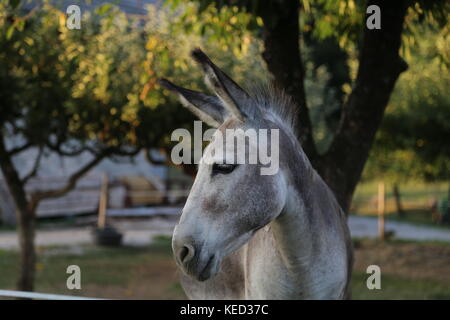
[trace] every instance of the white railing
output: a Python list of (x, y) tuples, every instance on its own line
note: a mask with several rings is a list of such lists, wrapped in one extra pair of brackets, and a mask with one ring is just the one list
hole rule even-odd
[(41, 293), (9, 290), (0, 290), (0, 297), (19, 298), (33, 299), (46, 300), (106, 300), (104, 299), (87, 297), (75, 296), (64, 295), (54, 294)]

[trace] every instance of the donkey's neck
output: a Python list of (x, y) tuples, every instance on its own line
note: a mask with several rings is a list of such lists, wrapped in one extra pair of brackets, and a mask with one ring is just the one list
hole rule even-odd
[(334, 198), (323, 181), (313, 168), (299, 145), (293, 142), (291, 146), (295, 150), (286, 150), (288, 155), (283, 167), (283, 175), (287, 185), (287, 194), (285, 206), (278, 218), (271, 223), (271, 227), (275, 245), (275, 256), (279, 261), (274, 263), (282, 267), (273, 268), (280, 273), (277, 277), (284, 284), (285, 290), (293, 290), (290, 294), (292, 298), (314, 298), (330, 297), (330, 292), (340, 291), (333, 282), (332, 270), (334, 262), (341, 271), (342, 260), (333, 258), (336, 253), (341, 253), (344, 248), (341, 239), (333, 236), (341, 232), (339, 210)]
[(290, 270), (294, 272), (303, 273), (302, 267), (310, 265), (314, 260), (317, 248), (320, 240), (316, 232), (318, 232), (319, 222), (314, 209), (317, 207), (313, 193), (316, 188), (317, 180), (316, 174), (303, 152), (300, 150), (296, 157), (283, 172), (286, 180), (287, 188), (286, 204), (279, 216), (272, 225), (273, 231), (277, 246), (283, 260), (283, 264)]

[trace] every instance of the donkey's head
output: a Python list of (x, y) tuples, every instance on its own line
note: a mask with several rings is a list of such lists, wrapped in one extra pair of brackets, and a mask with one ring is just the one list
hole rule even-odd
[[(274, 143), (278, 144), (270, 129), (277, 128), (276, 123), (269, 116), (265, 109), (259, 105), (263, 102), (250, 96), (220, 69), (200, 50), (196, 49), (192, 53), (193, 58), (198, 62), (204, 71), (207, 85), (214, 91), (215, 95), (209, 95), (179, 87), (164, 79), (159, 82), (165, 88), (176, 93), (184, 106), (194, 113), (198, 118), (217, 129), (200, 162), (197, 176), (182, 213), (180, 221), (174, 231), (172, 245), (176, 261), (184, 272), (202, 281), (214, 276), (219, 270), (222, 259), (245, 244), (257, 230), (263, 227), (276, 218), (281, 213), (286, 201), (286, 182), (280, 170), (262, 175), (262, 169), (268, 166), (258, 159), (256, 163), (249, 160), (252, 155), (259, 154), (260, 149), (273, 150)], [(228, 143), (229, 139), (244, 141), (245, 149), (244, 155), (245, 161), (236, 164), (236, 154), (240, 144)], [(259, 135), (257, 140), (248, 139), (248, 129), (270, 134), (263, 139)], [(234, 136), (229, 136), (226, 129), (234, 129)], [(257, 131), (265, 128), (267, 131)]]

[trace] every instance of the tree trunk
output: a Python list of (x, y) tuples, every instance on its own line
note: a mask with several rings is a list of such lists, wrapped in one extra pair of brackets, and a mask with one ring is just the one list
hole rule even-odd
[(24, 186), (11, 160), (11, 156), (7, 152), (4, 143), (4, 138), (0, 133), (0, 166), (15, 203), (17, 210), (17, 216), (20, 246), (21, 248), (21, 256), (20, 274), (17, 286), (19, 290), (28, 291), (32, 291), (34, 282), (36, 256), (34, 246), (35, 224), (35, 206), (30, 203), (27, 198)]
[(382, 24), (380, 30), (370, 30), (366, 28), (365, 20), (359, 59), (359, 67), (353, 90), (343, 108), (339, 127), (328, 151), (322, 155), (318, 154), (313, 140), (311, 123), (307, 106), (304, 85), (305, 72), (302, 65), (299, 40), (299, 2), (295, 0), (286, 0), (282, 1), (268, 1), (259, 11), (264, 23), (264, 31), (263, 36), (265, 48), (263, 57), (277, 84), (283, 88), (297, 103), (299, 110), (299, 137), (303, 148), (314, 167), (333, 191), (342, 208), (348, 213), (353, 193), (361, 175), (376, 133), (381, 123), (385, 108), (398, 77), (407, 67), (406, 63), (400, 58), (399, 53), (403, 23), (407, 7), (405, 1), (368, 1), (367, 6), (374, 4), (381, 8), (382, 16)]
[(343, 109), (340, 126), (328, 151), (316, 164), (316, 168), (334, 192), (342, 208), (347, 212), (356, 186), (360, 178), (376, 133), (381, 123), (384, 112), (395, 84), (400, 74), (407, 69), (407, 65), (399, 55), (403, 25), (407, 7), (404, 1), (369, 1), (368, 5), (376, 4), (380, 6), (382, 14), (382, 24), (380, 30), (370, 30), (365, 27), (360, 51), (358, 72), (353, 89)]
[(263, 17), (265, 32), (265, 51), (263, 55), (277, 82), (284, 87), (299, 105), (301, 120), (300, 126), (303, 131), (300, 136), (303, 147), (313, 165), (334, 192), (337, 199), (343, 209), (348, 212), (355, 187), (359, 180), (366, 161), (376, 133), (380, 125), (384, 111), (398, 76), (407, 68), (406, 63), (400, 58), (398, 53), (400, 46), (403, 23), (406, 12), (406, 5), (404, 1), (387, 1), (383, 2), (369, 1), (368, 5), (375, 4), (381, 6), (382, 18), (382, 26), (380, 30), (370, 30), (364, 27), (359, 59), (359, 68), (353, 90), (343, 108), (340, 126), (328, 151), (323, 155), (317, 155), (312, 137), (310, 121), (307, 110), (303, 84), (304, 74), (300, 58), (298, 41), (298, 1), (287, 0), (282, 3), (274, 1), (267, 15)]
[(404, 217), (405, 213), (402, 207), (400, 191), (397, 183), (394, 183), (393, 188), (393, 193), (395, 201), (397, 214), (401, 217)]
[(264, 51), (262, 55), (267, 65), (268, 69), (274, 77), (276, 85), (282, 89), (291, 96), (299, 110), (299, 114), (297, 130), (297, 134), (304, 150), (311, 160), (316, 157), (316, 150), (312, 134), (312, 127), (308, 109), (304, 85), (304, 81), (305, 73), (301, 57), (299, 21), (299, 16), (300, 2), (297, 0), (288, 0), (284, 1), (270, 1), (264, 2), (259, 11), (264, 23), (263, 42), (264, 40)]
[(20, 273), (17, 285), (18, 289), (24, 291), (33, 291), (34, 287), (36, 257), (34, 241), (35, 237), (35, 223), (34, 212), (30, 210), (25, 211), (27, 212), (19, 212), (19, 234), (21, 251), (20, 258), (21, 256)]

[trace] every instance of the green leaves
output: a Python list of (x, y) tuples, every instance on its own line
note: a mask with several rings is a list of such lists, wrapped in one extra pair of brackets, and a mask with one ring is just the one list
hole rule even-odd
[(25, 26), (25, 20), (24, 20), (20, 18), (15, 18), (13, 22), (13, 23), (8, 26), (7, 25), (7, 30), (5, 35), (7, 40), (10, 40), (14, 34), (17, 29), (19, 32), (23, 31), (23, 30)]
[(15, 30), (15, 26), (13, 25), (12, 25), (8, 27), (6, 34), (6, 39), (9, 40), (10, 40), (13, 35)]
[(105, 4), (104, 4), (100, 6), (96, 9), (96, 14), (100, 15), (104, 15), (108, 13), (112, 8), (112, 5), (108, 3), (107, 3)]
[(441, 39), (441, 34), (435, 30), (433, 25), (419, 27), (415, 40), (409, 47), (409, 61), (410, 69), (402, 75), (393, 93), (381, 127), (377, 135), (373, 149), (365, 170), (365, 178), (382, 175), (392, 180), (447, 180), (447, 174), (450, 169), (450, 147), (448, 143), (450, 139), (450, 103), (448, 97), (448, 88), (450, 84), (448, 70), (442, 67), (440, 59), (434, 59), (438, 54), (435, 43)]
[(0, 130), (17, 125), (14, 134), (19, 134), (25, 139), (40, 145), (94, 144), (100, 148), (105, 146), (170, 147), (170, 132), (177, 127), (190, 127), (194, 116), (179, 106), (179, 102), (158, 86), (156, 80), (162, 76), (178, 80), (178, 84), (195, 89), (205, 89), (199, 70), (188, 55), (191, 49), (199, 45), (216, 58), (222, 66), (240, 81), (261, 77), (265, 69), (259, 53), (261, 43), (253, 39), (244, 26), (250, 21), (249, 15), (239, 12), (232, 8), (217, 9), (211, 6), (200, 16), (196, 14), (197, 6), (193, 4), (183, 4), (174, 11), (160, 10), (155, 6), (149, 6), (149, 15), (144, 27), (128, 17), (114, 5), (106, 4), (83, 14), (83, 27), (75, 32), (65, 27), (65, 13), (47, 4), (25, 19), (15, 14), (6, 20), (6, 1), (0, 3), (0, 45), (3, 49), (0, 53), (0, 104), (2, 111)]
[(341, 1), (325, 0), (317, 0), (313, 1), (303, 1), (303, 13), (301, 16), (301, 29), (306, 37), (312, 37), (316, 40), (323, 40), (329, 38), (335, 38), (341, 47), (347, 49), (352, 46), (355, 46), (359, 38), (363, 25), (363, 18), (365, 14), (365, 1), (345, 0)]
[[(80, 145), (96, 142), (100, 146), (129, 144), (132, 140), (132, 124), (121, 119), (121, 114), (128, 102), (127, 93), (133, 90), (134, 80), (118, 75), (126, 73), (135, 62), (123, 53), (129, 51), (134, 54), (135, 47), (144, 46), (138, 41), (139, 35), (135, 32), (134, 39), (125, 33), (123, 27), (115, 25), (97, 25), (98, 16), (92, 16), (80, 32), (73, 32), (65, 27), (63, 17), (64, 13), (49, 6), (44, 6), (25, 19), (14, 15), (9, 19), (0, 19), (0, 30), (4, 30), (0, 37), (0, 43), (3, 48), (0, 57), (0, 104), (2, 109), (1, 130), (6, 125), (15, 127), (15, 134), (19, 134), (25, 139), (40, 145), (54, 144), (61, 145), (75, 141)], [(103, 9), (102, 17), (107, 16), (111, 10)], [(116, 36), (127, 41), (111, 41)], [(0, 3), (0, 13), (4, 9)], [(4, 106), (6, 102), (11, 108)]]
[(20, 0), (9, 0), (9, 2), (10, 6), (14, 9), (16, 9), (20, 3)]

